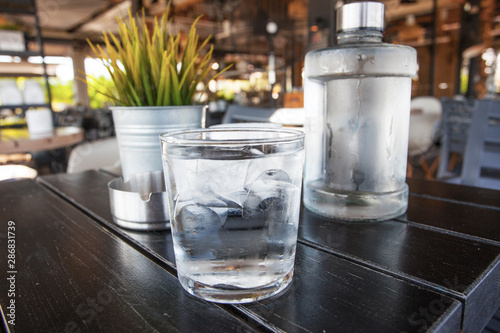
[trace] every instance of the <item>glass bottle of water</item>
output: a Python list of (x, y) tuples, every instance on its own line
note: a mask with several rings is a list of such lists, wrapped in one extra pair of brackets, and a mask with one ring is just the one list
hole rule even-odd
[(384, 23), (384, 4), (374, 2), (358, 2), (345, 5), (337, 11), (337, 33), (338, 45), (332, 48), (311, 51), (306, 55), (305, 62), (306, 153), (304, 203), (308, 209), (323, 216), (350, 221), (371, 221), (384, 220), (403, 214), (407, 209), (408, 187), (405, 182), (407, 161), (408, 135), (411, 92), (411, 78), (416, 74), (416, 52), (412, 47), (382, 43)]

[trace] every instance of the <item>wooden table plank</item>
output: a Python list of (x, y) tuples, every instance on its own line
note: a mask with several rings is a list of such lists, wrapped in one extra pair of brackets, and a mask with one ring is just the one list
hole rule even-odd
[[(443, 296), (449, 303), (451, 298), (430, 292), (424, 288), (415, 286), (413, 282), (407, 282), (403, 279), (392, 277), (382, 272), (377, 272), (321, 251), (299, 244), (296, 263), (296, 273), (291, 289), (282, 296), (250, 305), (235, 306), (239, 311), (260, 322), (264, 322), (273, 327), (277, 327), (292, 331), (320, 331), (327, 328), (335, 327), (337, 331), (349, 332), (354, 327), (362, 327), (367, 331), (416, 331), (425, 326), (432, 331), (436, 330), (453, 332), (458, 330), (461, 312), (456, 303), (446, 305), (445, 313), (440, 317), (434, 316), (432, 323), (423, 318), (419, 311), (420, 306), (425, 311), (432, 303), (434, 307)], [(142, 243), (158, 256), (164, 255), (167, 261), (171, 260), (169, 250), (165, 251), (165, 244), (171, 245), (170, 236), (166, 235), (167, 242), (148, 241), (149, 236), (156, 240), (156, 233), (147, 232), (130, 235), (129, 231), (117, 227), (110, 222), (109, 205), (107, 191), (102, 190), (113, 177), (103, 173), (92, 171), (82, 173), (45, 176), (40, 179), (41, 182), (111, 227), (116, 228), (118, 233), (127, 235)], [(397, 301), (409, 304), (394, 307), (394, 298), (403, 297)], [(391, 286), (389, 289), (399, 291), (393, 294), (381, 285)], [(365, 304), (366, 310), (359, 312), (361, 304)], [(378, 281), (375, 289), (370, 281)], [(366, 300), (361, 295), (370, 295)], [(137, 235), (143, 235), (141, 240)]]
[(306, 244), (317, 246), (340, 256), (361, 262), (370, 267), (388, 272), (395, 275), (444, 292), (464, 303), (464, 331), (471, 332), (480, 330), (500, 305), (500, 246), (485, 242), (425, 228), (420, 228), (415, 225), (394, 220), (374, 223), (349, 223), (330, 220), (303, 209), (299, 229), (299, 239)]
[(407, 182), (410, 190), (410, 195), (438, 198), (448, 201), (452, 201), (466, 202), (483, 206), (500, 207), (500, 191), (482, 188), (453, 184), (437, 181), (424, 180), (422, 179), (407, 178)]
[[(381, 267), (397, 274), (404, 274), (422, 283), (429, 283), (441, 286), (445, 290), (452, 292), (462, 293), (466, 292), (468, 287), (481, 278), (483, 272), (487, 270), (492, 262), (496, 261), (500, 253), (500, 247), (486, 243), (472, 242), (468, 239), (415, 227), (408, 224), (395, 221), (387, 221), (376, 223), (344, 223), (324, 219), (304, 209), (299, 232), (301, 239), (317, 244), (333, 251), (355, 257)], [(453, 285), (454, 280), (460, 281), (457, 285)]]
[(92, 170), (79, 173), (66, 174), (66, 173), (50, 175), (38, 178), (39, 182), (48, 187), (68, 200), (76, 205), (97, 220), (111, 228), (122, 236), (134, 241), (140, 246), (147, 248), (156, 248), (155, 254), (162, 253), (156, 257), (175, 268), (175, 259), (173, 251), (173, 245), (170, 231), (156, 231), (140, 232), (121, 228), (114, 224), (110, 208), (109, 195), (107, 183), (116, 177), (107, 173)]
[(481, 238), (485, 241), (490, 241), (500, 244), (500, 208), (488, 206), (483, 206), (472, 203), (453, 202), (441, 200), (437, 200), (427, 197), (415, 196), (409, 195), (409, 206), (406, 214), (397, 219), (427, 226), (438, 228), (448, 231)]
[[(254, 331), (248, 324), (231, 315), (218, 306), (190, 297), (180, 289), (176, 277), (141, 254), (128, 244), (107, 231), (80, 211), (31, 180), (0, 183), (0, 201), (2, 205), (0, 212), (0, 238), (7, 239), (7, 221), (15, 222), (16, 266), (15, 281), (15, 297), (8, 297), (9, 283), (0, 283), (0, 305), (9, 314), (8, 305), (11, 299), (15, 300), (15, 325), (10, 326), (13, 331), (25, 332), (72, 331), (100, 332), (151, 331), (209, 331), (213, 332), (243, 330)], [(6, 242), (2, 241), (0, 262), (4, 263), (7, 256)], [(5, 265), (2, 265), (2, 281), (6, 279)]]
[[(243, 312), (269, 322), (288, 332), (300, 331), (315, 332), (384, 332), (422, 332), (426, 330), (430, 332), (459, 332), (461, 324), (461, 307), (458, 302), (448, 308), (449, 297), (432, 295), (425, 288), (417, 288), (413, 285), (383, 273), (376, 274), (364, 267), (303, 245), (299, 243), (297, 251), (296, 264), (293, 286), (285, 295), (243, 306), (237, 306)], [(290, 321), (290, 313), (300, 318), (294, 322)], [(435, 319), (442, 314), (442, 321)], [(435, 315), (430, 314), (434, 311)]]

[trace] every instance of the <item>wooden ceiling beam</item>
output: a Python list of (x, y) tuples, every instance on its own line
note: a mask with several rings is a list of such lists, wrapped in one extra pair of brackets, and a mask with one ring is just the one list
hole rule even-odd
[(66, 32), (71, 34), (72, 33), (76, 32), (84, 26), (87, 25), (92, 24), (92, 22), (96, 19), (105, 15), (123, 3), (125, 1), (111, 1), (107, 4), (99, 8), (89, 17), (83, 18), (85, 19), (80, 22), (79, 22), (70, 28), (65, 30), (67, 31)]

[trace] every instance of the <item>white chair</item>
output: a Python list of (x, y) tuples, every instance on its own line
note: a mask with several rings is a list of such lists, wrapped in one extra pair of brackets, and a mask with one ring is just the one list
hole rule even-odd
[(411, 165), (418, 163), (425, 173), (426, 178), (431, 179), (438, 165), (437, 158), (433, 156), (434, 162), (429, 166), (427, 162), (427, 158), (437, 139), (438, 125), (442, 115), (442, 109), (441, 102), (437, 98), (430, 96), (422, 96), (416, 97), (411, 101), (411, 107), (409, 131), (408, 151), (409, 161), (408, 175), (412, 176), (412, 170)]
[(270, 122), (280, 124), (284, 126), (303, 127), (305, 122), (305, 108), (278, 108), (273, 114), (270, 118)]
[(24, 165), (0, 165), (0, 181), (7, 181), (24, 178), (33, 179), (37, 177), (38, 173), (36, 170)]
[(430, 96), (424, 96), (420, 97), (415, 97), (411, 102), (411, 107), (409, 135), (408, 151), (409, 155), (417, 155), (426, 152), (434, 142), (435, 137), (437, 130), (437, 125), (442, 115), (442, 107), (441, 102), (437, 98)]
[(102, 169), (121, 176), (120, 159), (118, 145), (116, 137), (113, 137), (84, 143), (77, 145), (71, 152), (68, 160), (67, 173), (73, 173), (88, 170), (97, 170)]
[(242, 122), (238, 123), (229, 123), (213, 125), (208, 128), (214, 129), (213, 128), (219, 129), (222, 128), (236, 128), (243, 129), (256, 128), (263, 129), (261, 128), (272, 129), (278, 129), (284, 127), (280, 124), (273, 123), (251, 122)]
[(234, 104), (229, 106), (222, 120), (223, 124), (229, 123), (250, 122), (270, 122), (270, 118), (276, 110), (275, 108), (266, 108), (254, 107), (235, 105)]
[(266, 108), (254, 107), (235, 105), (231, 105), (226, 112), (222, 120), (222, 124), (237, 123), (271, 123), (278, 124), (282, 126), (303, 127), (305, 119), (305, 108)]

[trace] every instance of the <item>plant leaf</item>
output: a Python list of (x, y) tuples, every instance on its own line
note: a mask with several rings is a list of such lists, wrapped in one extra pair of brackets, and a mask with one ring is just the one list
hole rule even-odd
[(172, 88), (171, 90), (173, 105), (183, 105), (182, 100), (180, 92), (178, 79), (176, 70), (175, 66), (170, 65), (172, 66), (169, 66), (171, 76), (171, 80)]
[[(102, 94), (123, 105), (141, 106), (146, 105), (174, 105), (191, 104), (198, 83), (209, 77), (211, 61), (213, 53), (213, 45), (205, 52), (211, 36), (201, 41), (196, 28), (201, 16), (196, 18), (190, 28), (184, 49), (180, 48), (181, 34), (174, 35), (170, 33), (171, 21), (170, 17), (172, 1), (170, 0), (160, 19), (155, 17), (153, 26), (148, 29), (144, 9), (139, 17), (135, 17), (129, 8), (128, 17), (130, 22), (126, 24), (122, 19), (117, 18), (119, 30), (116, 35), (111, 32), (103, 32), (102, 38), (105, 48), (87, 41), (95, 55), (106, 68), (114, 84), (116, 92), (98, 90)], [(226, 68), (211, 78), (217, 77), (230, 67)]]

